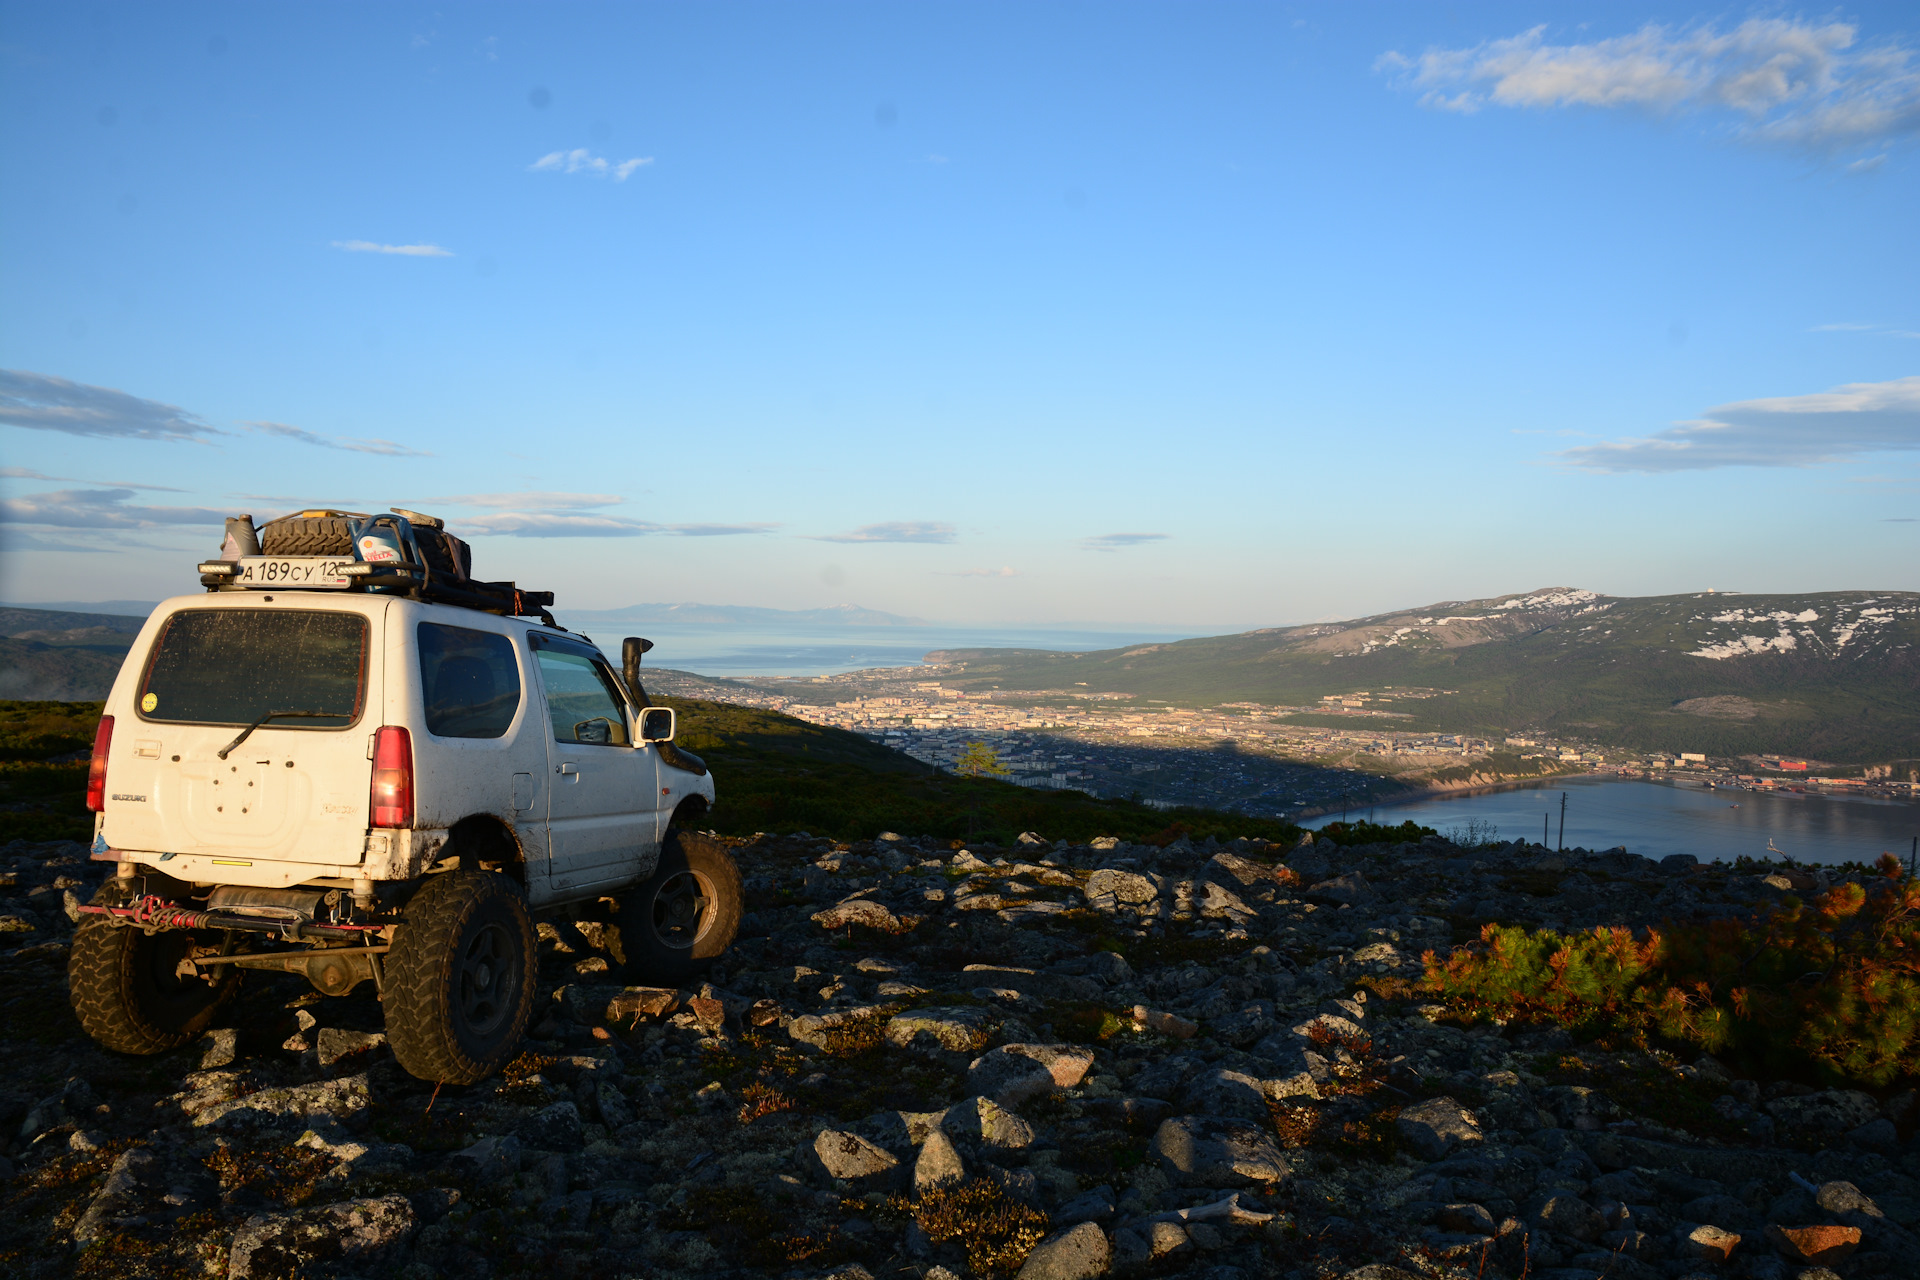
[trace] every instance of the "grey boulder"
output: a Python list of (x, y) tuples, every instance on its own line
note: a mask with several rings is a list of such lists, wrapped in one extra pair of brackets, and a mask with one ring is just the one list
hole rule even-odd
[(1111, 1260), (1111, 1250), (1105, 1232), (1093, 1222), (1084, 1222), (1043, 1241), (1030, 1253), (1017, 1274), (1020, 1280), (1092, 1280), (1108, 1271)]
[(1395, 1122), (1401, 1140), (1425, 1159), (1436, 1161), (1458, 1145), (1481, 1142), (1484, 1136), (1473, 1113), (1451, 1097), (1439, 1097), (1404, 1109)]
[(1273, 1140), (1262, 1126), (1241, 1118), (1209, 1116), (1180, 1116), (1162, 1122), (1149, 1148), (1164, 1170), (1177, 1181), (1192, 1185), (1223, 1188), (1284, 1185), (1292, 1173)]
[(393, 1194), (373, 1199), (360, 1199), (286, 1213), (258, 1215), (248, 1220), (234, 1236), (228, 1263), (228, 1280), (257, 1280), (305, 1273), (316, 1264), (341, 1263), (356, 1271), (379, 1269), (403, 1247), (416, 1228), (413, 1208), (405, 1195)]

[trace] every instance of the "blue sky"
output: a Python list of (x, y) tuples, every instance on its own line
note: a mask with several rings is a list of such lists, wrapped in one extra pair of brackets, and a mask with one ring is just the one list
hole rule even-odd
[(843, 603), (965, 623), (1097, 621), (1183, 627), (1280, 623), (1562, 584), (1622, 594), (1920, 587), (1919, 20), (1908, 4), (1818, 10), (1491, 4), (51, 5), (1, 4), (0, 22), (0, 599), (141, 599), (193, 588), (191, 562), (217, 547), (219, 515), (325, 505), (433, 510), (473, 541), (481, 573), (554, 588), (580, 609), (673, 599), (797, 608)]

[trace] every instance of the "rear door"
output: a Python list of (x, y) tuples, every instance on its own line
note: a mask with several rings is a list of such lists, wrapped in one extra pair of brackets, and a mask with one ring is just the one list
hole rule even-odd
[(656, 845), (658, 769), (655, 753), (636, 748), (628, 706), (603, 658), (590, 646), (572, 639), (535, 632), (528, 637), (542, 685), (549, 723), (548, 828), (551, 887), (561, 894), (632, 879)]
[(116, 725), (103, 834), (110, 846), (135, 851), (311, 862), (359, 862), (365, 842), (368, 775), (363, 724), (373, 693), (382, 603), (355, 609), (295, 596), (277, 605), (178, 608), (157, 623), (131, 689), (132, 714)]

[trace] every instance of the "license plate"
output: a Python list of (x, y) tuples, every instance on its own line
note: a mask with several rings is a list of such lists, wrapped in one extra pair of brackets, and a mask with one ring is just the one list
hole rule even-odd
[(233, 582), (248, 587), (267, 587), (346, 589), (353, 583), (342, 571), (355, 560), (330, 557), (274, 557), (240, 557)]

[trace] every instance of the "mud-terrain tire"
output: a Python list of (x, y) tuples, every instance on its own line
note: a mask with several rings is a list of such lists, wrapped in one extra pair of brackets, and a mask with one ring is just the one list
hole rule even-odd
[(442, 530), (415, 528), (415, 534), (422, 558), (436, 580), (446, 583), (459, 583), (468, 580), (470, 567), (465, 558), (459, 555), (453, 541)]
[(412, 896), (387, 958), (383, 995), (389, 1044), (401, 1065), (419, 1079), (462, 1086), (482, 1080), (508, 1062), (526, 1030), (536, 992), (536, 936), (521, 887), (503, 874), (478, 870), (461, 870), (434, 875)]
[(353, 521), (342, 517), (308, 517), (291, 516), (269, 522), (260, 530), (261, 554), (269, 556), (328, 556), (351, 557), (354, 553), (351, 531)]
[[(220, 935), (206, 931), (168, 930), (150, 934), (137, 927), (115, 925), (102, 916), (88, 915), (77, 926), (70, 949), (68, 968), (70, 1000), (78, 1021), (90, 1037), (106, 1048), (126, 1054), (150, 1056), (182, 1046), (204, 1033), (220, 1008), (237, 992), (241, 976), (235, 965), (218, 966), (216, 980), (177, 976), (176, 968), (192, 946), (205, 947)], [(95, 903), (119, 901), (111, 885), (94, 899)]]
[(620, 895), (616, 921), (623, 972), (629, 981), (662, 986), (679, 986), (700, 975), (730, 946), (740, 927), (744, 896), (739, 869), (725, 847), (711, 837), (671, 830), (662, 846), (658, 865), (652, 877)]

